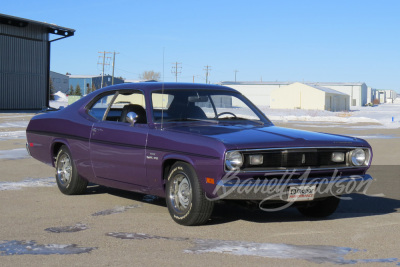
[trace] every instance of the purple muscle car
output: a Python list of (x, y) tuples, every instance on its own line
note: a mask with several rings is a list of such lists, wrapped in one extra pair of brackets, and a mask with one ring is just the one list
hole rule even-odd
[(27, 128), (27, 148), (30, 155), (38, 160), (55, 167), (57, 184), (61, 192), (68, 195), (84, 193), (89, 182), (105, 186), (159, 196), (165, 198), (171, 217), (178, 223), (184, 225), (197, 225), (205, 223), (211, 217), (215, 199), (255, 201), (264, 209), (277, 206), (284, 207), (294, 204), (303, 215), (315, 217), (327, 217), (335, 211), (343, 194), (364, 192), (373, 178), (366, 173), (372, 159), (371, 146), (364, 140), (351, 137), (281, 128), (273, 125), (262, 112), (240, 93), (230, 88), (215, 85), (148, 82), (116, 85), (97, 90), (62, 110), (39, 115), (32, 118)]

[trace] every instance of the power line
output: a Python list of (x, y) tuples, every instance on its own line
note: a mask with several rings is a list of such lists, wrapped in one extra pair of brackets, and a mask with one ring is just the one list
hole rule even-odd
[[(105, 63), (106, 58), (106, 54), (110, 54), (113, 52), (108, 52), (105, 51), (101, 52), (97, 52), (102, 54), (104, 55), (98, 57), (101, 58), (102, 56), (102, 63), (97, 63), (98, 65), (101, 64), (102, 66), (102, 73), (101, 88), (104, 86), (104, 66), (106, 65), (110, 65), (109, 63)], [(107, 57), (107, 59), (112, 59), (109, 57)]]
[(179, 74), (182, 72), (178, 70), (180, 69), (181, 71), (182, 67), (178, 65), (182, 65), (182, 63), (174, 62), (176, 63), (171, 63), (175, 65), (176, 66), (172, 66), (172, 68), (171, 73), (175, 74), (176, 81), (177, 83), (177, 79), (178, 75)]
[(113, 54), (113, 58), (112, 69), (112, 85), (114, 85), (114, 76), (115, 62), (115, 55), (120, 53), (116, 53), (114, 50)]
[(208, 84), (208, 79), (209, 73), (211, 70), (211, 66), (207, 66), (209, 65), (205, 66), (205, 69), (202, 69), (206, 71), (206, 84)]
[(236, 81), (236, 76), (237, 72), (240, 72), (238, 70), (234, 70), (235, 74), (235, 83)]

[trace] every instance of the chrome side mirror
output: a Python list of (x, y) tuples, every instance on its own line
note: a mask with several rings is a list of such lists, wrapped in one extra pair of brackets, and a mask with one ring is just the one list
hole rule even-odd
[(130, 123), (131, 127), (132, 126), (136, 123), (138, 116), (135, 112), (128, 112), (125, 119), (126, 119), (127, 122)]

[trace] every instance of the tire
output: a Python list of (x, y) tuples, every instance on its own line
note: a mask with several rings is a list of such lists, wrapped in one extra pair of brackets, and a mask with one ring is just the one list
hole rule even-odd
[(195, 171), (191, 165), (183, 162), (176, 162), (171, 168), (167, 179), (166, 188), (166, 202), (170, 214), (174, 221), (182, 225), (188, 226), (205, 224), (210, 217), (213, 210), (214, 204), (213, 202), (206, 199), (205, 194), (200, 185)]
[(55, 176), (59, 190), (64, 194), (69, 195), (76, 195), (84, 193), (86, 189), (88, 182), (80, 177), (77, 172), (76, 167), (69, 150), (66, 146), (62, 146), (57, 154), (55, 166), (56, 168), (56, 172)]
[(310, 202), (307, 206), (302, 206), (297, 208), (300, 213), (308, 217), (316, 218), (320, 218), (327, 217), (333, 214), (336, 210), (340, 202), (340, 198), (338, 197), (333, 196), (319, 201), (314, 201)]

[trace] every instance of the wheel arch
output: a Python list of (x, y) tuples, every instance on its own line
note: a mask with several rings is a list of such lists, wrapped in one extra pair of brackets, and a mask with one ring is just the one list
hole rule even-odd
[[(165, 162), (164, 167), (168, 172), (164, 171), (164, 183), (167, 207), (172, 219), (179, 224), (187, 226), (196, 225), (200, 225), (206, 223), (211, 216), (214, 205), (214, 203), (206, 198), (204, 191), (198, 177), (198, 176), (192, 160), (171, 159)], [(182, 166), (181, 168), (173, 167), (174, 166)], [(171, 173), (166, 176), (165, 173)]]
[(177, 162), (182, 162), (191, 165), (195, 172), (197, 173), (195, 168), (194, 166), (194, 162), (189, 158), (183, 156), (177, 155), (172, 155), (165, 158), (164, 159), (162, 166), (162, 170), (163, 188), (165, 193), (166, 178), (167, 179), (172, 166)]
[(70, 150), (69, 146), (67, 141), (65, 140), (63, 140), (57, 139), (53, 141), (51, 148), (51, 153), (50, 151), (52, 158), (52, 163), (53, 167), (55, 167), (55, 163), (57, 155), (62, 146), (64, 146), (64, 145)]

